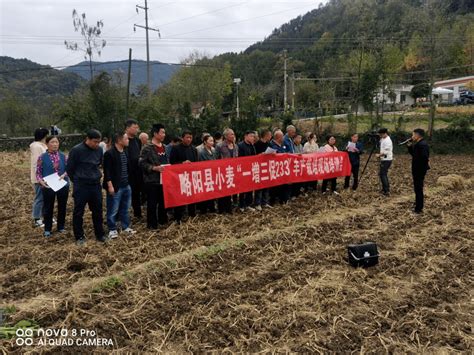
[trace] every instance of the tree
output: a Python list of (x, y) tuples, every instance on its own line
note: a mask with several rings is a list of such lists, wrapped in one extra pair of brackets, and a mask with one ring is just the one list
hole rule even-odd
[(33, 106), (27, 104), (24, 100), (20, 100), (12, 95), (10, 95), (0, 101), (0, 125), (5, 128), (4, 133), (14, 137), (20, 135), (31, 135), (34, 129), (41, 123), (38, 115), (32, 107)]
[(474, 80), (469, 81), (466, 85), (466, 86), (470, 91), (474, 91)]
[(411, 95), (415, 101), (419, 98), (424, 98), (429, 96), (430, 92), (430, 85), (427, 83), (423, 83), (415, 85), (414, 85), (412, 89), (411, 90)]
[(194, 55), (183, 63), (187, 63), (177, 72), (172, 77), (168, 83), (158, 89), (157, 93), (159, 105), (163, 110), (163, 113), (175, 117), (179, 117), (179, 110), (183, 108), (185, 104), (191, 106), (199, 106), (204, 109), (209, 105), (221, 110), (224, 100), (232, 91), (232, 79), (230, 65), (226, 64), (220, 66), (206, 57), (198, 59)]
[(75, 8), (72, 14), (74, 30), (78, 33), (80, 31), (83, 38), (83, 45), (81, 46), (76, 42), (72, 42), (65, 40), (64, 43), (67, 49), (74, 51), (80, 51), (84, 52), (84, 58), (89, 61), (90, 73), (90, 79), (92, 82), (93, 76), (92, 58), (95, 52), (100, 57), (102, 49), (106, 46), (106, 41), (100, 38), (102, 33), (102, 29), (104, 25), (102, 20), (97, 21), (95, 26), (90, 26), (87, 22), (85, 12), (80, 17)]
[(125, 116), (125, 103), (123, 99), (124, 94), (124, 90), (114, 84), (110, 75), (104, 72), (95, 77), (89, 87), (79, 91), (69, 98), (64, 105), (58, 108), (55, 112), (55, 116), (60, 120), (64, 121), (72, 130), (85, 131), (91, 128), (98, 129), (105, 136), (111, 136), (114, 132), (120, 128)]

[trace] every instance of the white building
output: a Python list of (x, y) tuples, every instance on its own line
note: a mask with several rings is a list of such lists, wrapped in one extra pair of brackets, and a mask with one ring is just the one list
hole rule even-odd
[(384, 101), (384, 105), (388, 106), (395, 105), (401, 107), (414, 105), (415, 101), (411, 95), (411, 91), (414, 85), (394, 84), (387, 88), (382, 93), (382, 89), (379, 90), (376, 96), (375, 101), (381, 102)]
[(440, 95), (440, 102), (446, 102), (451, 103), (460, 98), (460, 92), (467, 89), (467, 85), (470, 81), (474, 81), (474, 76), (468, 76), (446, 80), (438, 81), (434, 83), (434, 88), (440, 88), (440, 87), (448, 89), (453, 90), (453, 94), (446, 94)]

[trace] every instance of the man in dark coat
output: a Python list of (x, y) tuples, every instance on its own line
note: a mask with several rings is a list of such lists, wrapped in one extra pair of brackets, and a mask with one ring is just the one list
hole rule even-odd
[[(171, 149), (169, 160), (171, 164), (185, 164), (198, 161), (198, 153), (196, 148), (192, 144), (193, 137), (192, 133), (188, 131), (184, 131), (182, 134), (182, 141)], [(177, 223), (180, 223), (182, 219), (184, 211), (186, 206), (179, 206), (174, 208), (174, 216)], [(190, 204), (187, 206), (188, 210), (188, 216), (193, 218), (196, 214), (196, 204)]]
[[(359, 142), (359, 137), (357, 133), (351, 135), (351, 141), (347, 143), (346, 150), (348, 153), (351, 166), (351, 174), (353, 177), (353, 181), (352, 190), (356, 190), (358, 186), (358, 182), (360, 162), (360, 156), (363, 152), (363, 146), (361, 142)], [(350, 176), (346, 176), (345, 180), (344, 189), (348, 189), (350, 186)]]
[(142, 144), (138, 136), (139, 126), (137, 121), (133, 119), (128, 119), (125, 124), (125, 132), (129, 140), (129, 144), (126, 150), (129, 162), (129, 182), (131, 189), (131, 201), (135, 218), (142, 218), (141, 204), (142, 200), (142, 194), (144, 194), (143, 187), (144, 184), (142, 171), (139, 167), (139, 160)]
[(424, 138), (425, 132), (422, 128), (418, 128), (413, 131), (411, 142), (408, 146), (408, 150), (412, 158), (412, 172), (414, 188), (416, 199), (414, 212), (418, 214), (422, 213), (424, 205), (424, 194), (423, 190), (424, 184), (424, 179), (427, 172), (430, 168), (429, 161), (429, 147)]
[(95, 129), (91, 129), (87, 133), (85, 141), (73, 147), (69, 153), (66, 168), (67, 173), (72, 182), (74, 187), (73, 196), (74, 200), (73, 221), (73, 230), (76, 242), (80, 246), (85, 244), (85, 237), (83, 227), (83, 217), (86, 204), (88, 205), (92, 213), (94, 231), (97, 241), (101, 242), (105, 242), (109, 239), (106, 238), (103, 226), (102, 193), (100, 180), (102, 176), (100, 169), (103, 158), (103, 152), (99, 146), (101, 139), (101, 133)]
[(161, 174), (168, 163), (165, 146), (163, 142), (166, 136), (165, 127), (161, 124), (153, 124), (151, 131), (151, 140), (149, 144), (145, 145), (141, 151), (139, 161), (139, 166), (143, 172), (143, 177), (145, 185), (145, 190), (147, 194), (147, 229), (158, 229), (158, 224), (165, 225), (168, 221), (167, 215), (164, 203), (164, 195)]
[[(256, 139), (254, 131), (246, 131), (244, 136), (244, 140), (238, 144), (238, 156), (241, 157), (248, 156), (252, 156), (256, 155), (256, 150), (254, 144)], [(245, 210), (254, 211), (256, 210), (251, 206), (253, 202), (253, 191), (239, 194), (239, 203), (240, 211), (244, 212)]]
[(103, 186), (106, 191), (107, 217), (107, 223), (109, 230), (108, 238), (113, 239), (118, 237), (117, 221), (120, 220), (122, 229), (122, 233), (129, 235), (134, 234), (134, 230), (130, 228), (130, 220), (129, 213), (132, 197), (132, 191), (129, 183), (130, 169), (128, 156), (126, 151), (129, 141), (127, 134), (123, 131), (114, 134), (112, 138), (112, 145), (110, 149), (105, 152), (103, 161), (104, 173)]

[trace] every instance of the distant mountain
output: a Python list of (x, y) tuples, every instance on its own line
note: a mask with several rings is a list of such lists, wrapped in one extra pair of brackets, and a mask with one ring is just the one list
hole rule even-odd
[[(128, 69), (128, 60), (122, 60), (124, 61), (104, 62), (92, 62), (94, 75), (96, 75), (100, 72), (106, 72), (112, 76), (116, 82), (126, 86)], [(171, 77), (180, 67), (162, 63), (158, 61), (151, 61), (152, 90), (156, 90), (160, 86), (167, 82)], [(132, 60), (131, 75), (131, 91), (135, 91), (138, 86), (147, 84), (147, 70), (146, 61), (142, 60)], [(64, 69), (63, 71), (77, 74), (83, 78), (89, 81), (90, 73), (89, 62), (84, 61)]]
[(5, 56), (0, 56), (0, 98), (9, 95), (19, 96), (24, 98), (38, 101), (47, 97), (63, 96), (70, 95), (85, 82), (81, 77), (73, 73), (64, 72), (54, 69), (47, 65), (42, 65), (31, 61), (27, 59), (17, 59)]

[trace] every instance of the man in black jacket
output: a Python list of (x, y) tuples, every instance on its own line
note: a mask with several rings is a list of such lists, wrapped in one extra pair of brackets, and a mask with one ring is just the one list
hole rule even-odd
[[(172, 147), (169, 158), (170, 164), (184, 164), (198, 161), (198, 153), (196, 148), (192, 144), (193, 137), (192, 133), (188, 131), (184, 131), (182, 134), (182, 142)], [(174, 208), (174, 216), (177, 223), (180, 223), (182, 219), (184, 211), (186, 206), (179, 206)], [(188, 216), (193, 218), (196, 214), (196, 204), (191, 204), (187, 206), (188, 210)]]
[(129, 212), (132, 196), (131, 188), (129, 183), (130, 169), (128, 155), (125, 149), (129, 143), (128, 135), (123, 131), (114, 134), (112, 138), (112, 147), (104, 153), (104, 173), (103, 186), (107, 193), (106, 199), (107, 207), (107, 223), (109, 230), (108, 238), (113, 239), (118, 237), (117, 226), (117, 217), (119, 217), (121, 224), (122, 232), (130, 235), (136, 232), (130, 228), (130, 221)]
[(137, 121), (133, 119), (128, 119), (125, 124), (125, 132), (127, 135), (129, 142), (128, 146), (125, 148), (127, 152), (129, 163), (129, 182), (131, 189), (131, 202), (133, 209), (135, 218), (141, 218), (142, 216), (141, 206), (142, 198), (143, 175), (141, 170), (139, 167), (139, 158), (142, 146), (141, 140), (137, 137), (139, 129), (139, 126)]
[[(358, 188), (358, 184), (360, 161), (360, 156), (363, 152), (363, 146), (361, 142), (359, 142), (359, 137), (357, 133), (351, 134), (351, 141), (347, 145), (345, 150), (348, 152), (349, 159), (351, 166), (351, 174), (353, 177), (353, 181), (352, 190), (354, 191)], [(344, 189), (348, 189), (350, 186), (350, 175), (345, 177)]]
[[(257, 155), (256, 150), (254, 145), (256, 140), (256, 136), (254, 131), (246, 131), (244, 136), (244, 140), (238, 144), (238, 157), (252, 156)], [(243, 212), (246, 210), (255, 211), (251, 206), (253, 202), (253, 192), (247, 192), (239, 194), (239, 203), (240, 211)]]
[[(264, 128), (260, 133), (260, 139), (254, 144), (255, 150), (257, 155), (265, 153), (265, 152), (269, 146), (270, 142), (272, 138), (272, 134), (270, 130)], [(255, 191), (255, 210), (261, 211), (263, 207), (268, 208), (273, 208), (269, 204), (270, 197), (269, 194), (270, 189), (263, 189)]]
[(411, 142), (408, 146), (408, 150), (412, 157), (412, 172), (414, 188), (416, 199), (414, 213), (421, 214), (424, 206), (424, 195), (423, 191), (425, 175), (430, 168), (429, 163), (429, 147), (424, 138), (425, 132), (422, 128), (418, 128), (413, 131)]
[(95, 129), (91, 129), (87, 133), (85, 141), (72, 148), (69, 154), (67, 162), (66, 171), (74, 186), (73, 195), (74, 200), (73, 221), (73, 230), (77, 245), (83, 245), (85, 241), (83, 226), (83, 218), (85, 205), (88, 204), (92, 214), (94, 230), (97, 241), (102, 242), (106, 241), (103, 225), (102, 204), (102, 193), (100, 181), (102, 175), (100, 169), (102, 163), (103, 153), (99, 146), (101, 139), (101, 133)]
[[(162, 225), (166, 224), (168, 220), (166, 210), (164, 206), (164, 198), (161, 174), (164, 169), (164, 165), (168, 165), (168, 158), (166, 154), (165, 146), (163, 142), (166, 136), (165, 127), (161, 124), (153, 124), (151, 131), (151, 142), (143, 147), (139, 160), (139, 165), (143, 172), (143, 177), (145, 185), (145, 190), (147, 194), (147, 228), (152, 229), (158, 229), (158, 222)], [(157, 213), (158, 206), (158, 215)]]

